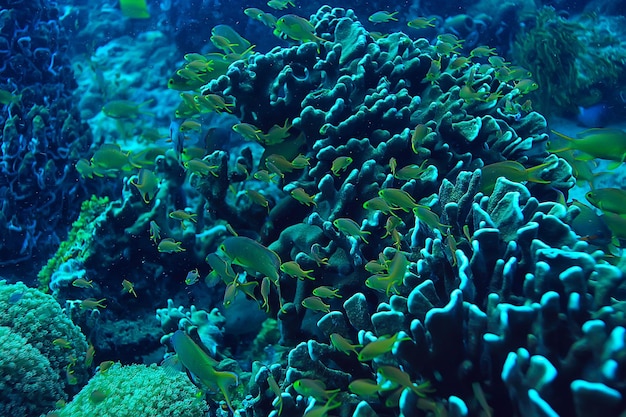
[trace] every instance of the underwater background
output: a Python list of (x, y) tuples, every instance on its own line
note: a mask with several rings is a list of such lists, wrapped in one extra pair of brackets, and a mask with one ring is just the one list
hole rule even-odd
[(620, 0), (328, 1), (0, 0), (0, 416), (275, 416), (450, 416), (576, 416), (626, 416), (626, 262), (623, 256), (626, 237), (626, 6)]

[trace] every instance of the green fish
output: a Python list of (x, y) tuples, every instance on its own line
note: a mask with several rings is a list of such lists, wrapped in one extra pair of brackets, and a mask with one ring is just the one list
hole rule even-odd
[(507, 160), (484, 166), (481, 170), (481, 174), (480, 191), (486, 194), (491, 194), (498, 178), (503, 177), (509, 180), (517, 182), (527, 181), (549, 185), (550, 181), (542, 179), (540, 176), (542, 170), (552, 163), (545, 163), (528, 169), (518, 162)]
[(626, 214), (626, 191), (618, 188), (613, 188), (609, 187), (609, 188), (596, 189), (589, 191), (586, 195), (587, 200), (594, 206), (599, 209), (617, 214)]
[(187, 334), (178, 329), (171, 337), (171, 341), (180, 363), (204, 385), (213, 389), (217, 388), (222, 393), (227, 404), (230, 410), (234, 413), (230, 400), (228, 389), (230, 385), (237, 384), (238, 380), (237, 375), (231, 372), (215, 370), (213, 364), (215, 361), (206, 354), (204, 350), (193, 341)]
[(277, 35), (281, 33), (294, 40), (303, 42), (322, 42), (325, 40), (315, 35), (313, 25), (306, 19), (293, 14), (288, 14), (279, 18), (276, 22), (276, 28), (274, 32)]
[(623, 162), (626, 160), (626, 132), (619, 129), (595, 128), (586, 130), (577, 134), (580, 139), (575, 139), (564, 134), (552, 130), (552, 133), (567, 141), (565, 147), (554, 149), (548, 149), (551, 153), (556, 153), (568, 150), (578, 150), (590, 156), (585, 159), (589, 160), (595, 158)]
[(220, 248), (225, 255), (235, 264), (254, 271), (268, 277), (275, 283), (279, 281), (279, 270), (281, 263), (280, 257), (273, 251), (259, 243), (249, 238), (241, 236), (233, 236), (225, 239)]
[(146, 0), (120, 0), (120, 6), (122, 13), (126, 17), (136, 19), (146, 19), (150, 17), (147, 5)]
[(143, 107), (151, 103), (154, 99), (151, 99), (141, 103), (137, 103), (129, 100), (114, 100), (107, 103), (103, 106), (102, 110), (105, 115), (112, 118), (121, 119), (130, 119), (135, 118), (143, 114), (153, 116), (155, 114), (142, 110)]

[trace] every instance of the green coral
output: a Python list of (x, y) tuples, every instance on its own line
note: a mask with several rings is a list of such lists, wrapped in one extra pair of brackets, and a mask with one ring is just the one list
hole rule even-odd
[(534, 27), (518, 36), (513, 46), (513, 53), (516, 60), (531, 70), (540, 88), (538, 108), (543, 109), (549, 106), (550, 97), (558, 107), (568, 107), (576, 89), (576, 71), (575, 60), (584, 50), (584, 46), (577, 33), (582, 27), (557, 15), (554, 9), (546, 6), (537, 13)]
[[(87, 368), (85, 364), (87, 345), (85, 337), (63, 312), (59, 304), (53, 297), (33, 288), (28, 287), (22, 283), (8, 284), (4, 281), (0, 281), (0, 390), (3, 394), (0, 400), (0, 415), (37, 416), (51, 408), (57, 400), (66, 398), (66, 392), (71, 392), (73, 384), (87, 381)], [(68, 348), (53, 342), (59, 338), (68, 342)], [(72, 373), (73, 381), (68, 381), (67, 374), (68, 370)]]
[(279, 349), (280, 331), (277, 320), (269, 318), (263, 322), (260, 330), (250, 346), (248, 357), (263, 361), (265, 359), (267, 359), (268, 354), (265, 349), (269, 346), (272, 346)]
[(91, 241), (95, 235), (93, 231), (101, 222), (104, 209), (109, 202), (109, 197), (102, 197), (92, 196), (89, 200), (85, 200), (81, 205), (81, 210), (78, 219), (74, 222), (66, 240), (62, 242), (54, 256), (49, 259), (47, 263), (37, 275), (40, 285), (41, 291), (48, 291), (52, 275), (65, 262), (70, 258), (74, 258), (82, 263), (90, 254)]
[(539, 90), (533, 94), (537, 100), (534, 107), (540, 111), (556, 110), (570, 112), (578, 106), (588, 106), (598, 103), (602, 98), (601, 85), (612, 85), (618, 80), (621, 70), (619, 66), (619, 58), (612, 53), (611, 45), (619, 45), (619, 40), (608, 31), (602, 29), (597, 17), (585, 16), (576, 20), (570, 20), (558, 15), (552, 7), (543, 7), (536, 15), (534, 27), (518, 35), (512, 47), (512, 51), (515, 61), (528, 68), (539, 85)]
[(64, 397), (59, 375), (54, 372), (47, 358), (43, 355), (24, 338), (13, 332), (10, 327), (0, 326), (0, 344), (4, 353), (0, 357), (0, 389), (3, 394), (3, 399), (0, 403), (0, 414), (5, 416), (12, 415), (20, 415), (24, 416), (37, 415), (46, 410), (59, 399)]
[(174, 373), (156, 365), (147, 366), (143, 365), (135, 365), (123, 366), (116, 364), (104, 372), (98, 372), (80, 392), (76, 395), (72, 401), (62, 408), (48, 415), (62, 417), (81, 417), (88, 416), (111, 417), (164, 417), (168, 416), (185, 417), (200, 417), (208, 414), (208, 408), (206, 404), (198, 394), (198, 390), (182, 372)]

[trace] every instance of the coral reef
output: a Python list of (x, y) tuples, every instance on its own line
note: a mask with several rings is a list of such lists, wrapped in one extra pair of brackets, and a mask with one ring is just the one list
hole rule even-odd
[[(624, 325), (619, 297), (623, 292), (624, 271), (605, 249), (575, 234), (573, 223), (582, 216), (580, 206), (561, 203), (575, 184), (570, 163), (547, 150), (548, 124), (528, 99), (543, 76), (510, 64), (485, 45), (465, 55), (461, 38), (444, 33), (431, 42), (394, 32), (385, 37), (367, 30), (351, 9), (322, 7), (308, 20), (288, 14), (275, 21), (275, 33), (286, 46), (255, 54), (241, 36), (219, 24), (223, 53), (187, 53), (167, 85), (181, 92), (176, 122), (169, 127), (172, 150), (153, 145), (131, 151), (106, 143), (77, 165), (86, 182), (123, 177), (121, 199), (87, 201), (77, 224), (94, 223), (87, 239), (75, 231), (41, 275), (106, 358), (133, 362), (162, 351), (157, 336), (168, 352), (164, 367), (116, 366), (101, 370), (73, 402), (52, 414), (109, 413), (122, 416), (123, 393), (135, 384), (140, 393), (127, 397), (145, 409), (136, 413), (170, 415), (176, 407), (198, 407), (194, 412), (204, 414), (207, 402), (215, 414), (314, 416), (433, 415), (584, 415), (599, 401), (606, 415), (623, 412)], [(162, 381), (184, 381), (165, 368), (176, 359), (197, 377), (192, 381), (209, 392), (202, 401), (188, 383), (179, 395)], [(462, 17), (444, 24), (459, 34), (480, 33), (483, 23)], [(133, 115), (131, 127), (142, 113), (140, 102), (115, 103)], [(215, 121), (233, 130), (218, 140), (212, 138)], [(173, 394), (172, 408), (160, 409)]]

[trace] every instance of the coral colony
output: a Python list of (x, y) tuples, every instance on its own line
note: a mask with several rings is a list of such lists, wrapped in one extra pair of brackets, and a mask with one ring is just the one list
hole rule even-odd
[[(165, 1), (159, 10), (142, 0), (121, 0), (119, 8), (94, 10), (19, 2), (0, 11), (2, 161), (1, 262), (7, 273), (0, 286), (0, 414), (20, 416), (306, 416), (453, 416), (616, 416), (624, 412), (625, 331), (623, 317), (626, 192), (620, 185), (597, 187), (598, 168), (619, 170), (626, 156), (626, 132), (601, 127), (576, 135), (549, 124), (546, 111), (596, 105), (576, 98), (590, 81), (574, 81), (584, 45), (571, 42), (584, 27), (545, 7), (536, 12), (535, 23), (508, 45), (516, 50), (506, 57), (477, 37), (495, 28), (466, 14), (442, 19), (427, 1), (422, 16), (408, 11), (319, 6), (307, 19), (293, 1), (274, 0), (236, 11), (252, 35), (233, 24), (217, 21), (208, 31), (211, 45), (192, 50), (177, 48), (170, 33), (135, 33), (135, 43), (94, 37), (89, 64), (71, 65), (70, 27), (90, 33), (80, 14), (123, 17), (139, 32), (157, 15), (180, 19), (180, 10)], [(549, 47), (559, 48), (571, 89), (559, 88)], [(624, 63), (603, 52), (607, 80), (623, 75)], [(132, 96), (131, 89), (152, 83), (162, 69), (161, 90)], [(140, 57), (154, 60), (156, 68), (134, 63)], [(549, 38), (534, 55), (528, 45)]]

